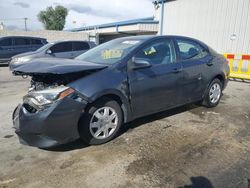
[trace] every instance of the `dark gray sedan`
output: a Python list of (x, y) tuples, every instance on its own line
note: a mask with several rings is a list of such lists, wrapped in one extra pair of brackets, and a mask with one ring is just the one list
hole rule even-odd
[(35, 51), (23, 53), (12, 57), (11, 61), (9, 64), (9, 66), (11, 70), (35, 58), (48, 57), (67, 58), (72, 59), (76, 57), (90, 49), (96, 46), (94, 42), (86, 41), (56, 41), (58, 42), (49, 43)]
[(94, 48), (72, 60), (52, 58), (36, 59), (15, 69), (13, 74), (30, 76), (32, 80), (28, 94), (23, 99), (23, 103), (18, 105), (13, 114), (13, 121), (15, 129), (21, 143), (39, 147), (48, 147), (69, 142), (80, 138), (88, 144), (102, 144), (116, 137), (122, 125), (140, 117), (177, 107), (188, 103), (199, 102), (208, 107), (214, 107), (218, 105), (222, 95), (222, 90), (226, 87), (229, 73), (229, 67), (225, 58), (200, 41), (186, 37), (172, 36), (137, 36), (117, 39)]
[(25, 52), (34, 51), (46, 44), (48, 43), (46, 39), (42, 38), (35, 37), (21, 36), (0, 36), (0, 64), (8, 64), (12, 57), (18, 54), (24, 53)]

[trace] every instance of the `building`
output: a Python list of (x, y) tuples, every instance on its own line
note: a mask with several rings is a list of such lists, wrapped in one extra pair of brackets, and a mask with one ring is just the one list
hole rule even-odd
[[(183, 35), (193, 37), (205, 42), (220, 53), (245, 54), (250, 54), (250, 0), (159, 0), (154, 3), (158, 5), (157, 14), (160, 19), (162, 15), (163, 21), (159, 23), (162, 24), (162, 34), (169, 35)], [(159, 33), (161, 29), (159, 26)]]
[(89, 26), (73, 29), (69, 31), (76, 32), (86, 32), (89, 34), (90, 40), (94, 41), (98, 44), (117, 38), (125, 36), (142, 35), (150, 35), (157, 34), (158, 30), (158, 24), (159, 22), (152, 17), (148, 17), (148, 18), (137, 19), (124, 21), (105, 24)]

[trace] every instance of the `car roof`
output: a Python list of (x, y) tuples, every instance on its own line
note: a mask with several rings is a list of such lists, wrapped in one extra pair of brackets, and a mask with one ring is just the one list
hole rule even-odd
[(122, 39), (134, 40), (137, 39), (145, 39), (145, 40), (149, 39), (166, 38), (177, 38), (181, 39), (180, 38), (184, 39), (193, 40), (197, 41), (197, 39), (185, 36), (177, 35), (140, 35), (136, 36), (132, 36), (126, 37), (122, 37)]
[(78, 40), (64, 40), (60, 41), (56, 41), (50, 42), (50, 43), (56, 44), (64, 42), (84, 42), (89, 43), (92, 41)]
[(156, 39), (160, 38), (159, 39), (163, 38), (176, 39), (190, 40), (196, 42), (197, 42), (203, 46), (206, 47), (208, 46), (203, 42), (197, 39), (185, 36), (177, 35), (138, 35), (140, 36), (135, 36), (123, 37), (119, 39), (130, 40), (145, 40)]
[(134, 40), (145, 40), (153, 38), (156, 38), (158, 36), (154, 35), (139, 35), (137, 36), (130, 36), (118, 38), (116, 39)]
[(45, 38), (36, 37), (28, 36), (0, 36), (0, 39), (7, 38), (22, 38), (33, 39), (46, 40)]

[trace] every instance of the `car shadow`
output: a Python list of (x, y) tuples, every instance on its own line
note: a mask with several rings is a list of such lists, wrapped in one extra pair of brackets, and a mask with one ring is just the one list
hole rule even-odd
[(40, 148), (40, 149), (48, 151), (59, 152), (64, 152), (71, 151), (79, 149), (82, 149), (87, 147), (90, 145), (85, 144), (82, 140), (78, 139), (72, 142), (60, 145), (47, 148)]
[(171, 116), (185, 112), (199, 107), (201, 106), (194, 104), (189, 104), (179, 107), (175, 108), (165, 111), (157, 113), (140, 118), (137, 119), (129, 123), (125, 124), (126, 125), (122, 128), (120, 136), (121, 135), (131, 129), (133, 129), (140, 126), (144, 124), (151, 123), (151, 122), (166, 118)]
[[(129, 123), (125, 124), (122, 128), (119, 135), (116, 137), (118, 137), (130, 130), (145, 124), (148, 123), (158, 120), (162, 119), (178, 114), (179, 114), (196, 108), (200, 106), (194, 104), (190, 104), (183, 106), (179, 107), (169, 110), (157, 113), (140, 118), (137, 119)], [(83, 140), (78, 139), (78, 140), (65, 144), (52, 147), (48, 148), (41, 148), (41, 149), (49, 151), (60, 152), (65, 152), (74, 150), (81, 149), (88, 147), (89, 146), (82, 141)]]
[(0, 67), (8, 67), (10, 65), (6, 64), (0, 64)]
[(185, 185), (177, 188), (212, 188), (214, 187), (210, 181), (210, 180), (205, 177), (201, 176), (197, 176), (199, 177), (192, 177), (190, 178), (191, 182), (191, 184), (189, 185)]
[(230, 81), (238, 82), (243, 83), (250, 84), (250, 80), (239, 79), (235, 78), (230, 78)]

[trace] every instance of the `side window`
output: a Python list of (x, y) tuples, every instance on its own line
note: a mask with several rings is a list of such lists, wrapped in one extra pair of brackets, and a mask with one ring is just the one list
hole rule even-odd
[(11, 38), (8, 38), (0, 40), (0, 46), (11, 46), (12, 44), (12, 39)]
[(176, 60), (175, 55), (174, 48), (172, 42), (169, 40), (159, 40), (157, 41), (152, 43), (141, 50), (136, 54), (135, 58), (142, 59), (144, 59), (148, 61), (153, 65), (162, 64), (167, 64), (172, 63)]
[(87, 44), (89, 43), (83, 42), (73, 42), (73, 51), (79, 51), (86, 50), (90, 49), (89, 45)]
[(30, 40), (25, 38), (14, 38), (14, 45), (29, 45), (30, 44)]
[(56, 44), (49, 49), (53, 52), (51, 53), (58, 53), (67, 52), (71, 52), (72, 50), (72, 43), (70, 42), (63, 42)]
[(208, 54), (206, 50), (201, 46), (197, 43), (191, 41), (185, 40), (177, 40), (177, 42), (181, 59), (185, 60), (190, 59), (197, 59), (205, 57)]
[(42, 41), (38, 39), (31, 39), (31, 44), (36, 45), (42, 45)]

